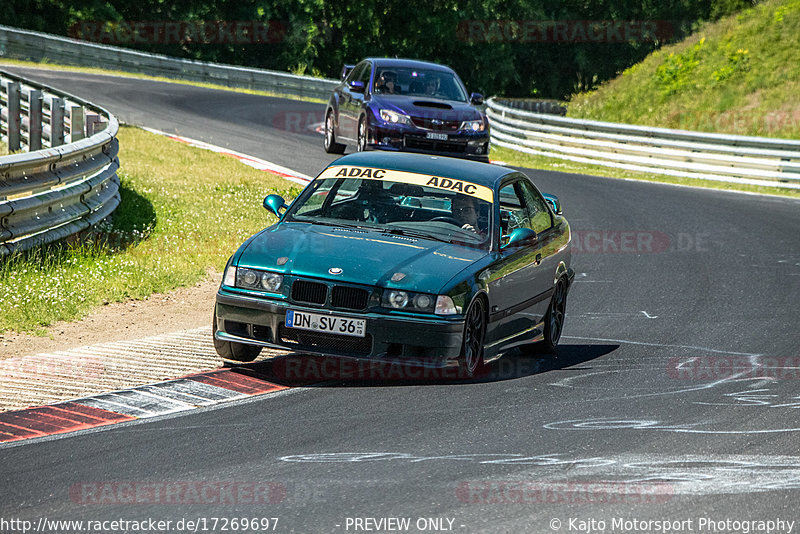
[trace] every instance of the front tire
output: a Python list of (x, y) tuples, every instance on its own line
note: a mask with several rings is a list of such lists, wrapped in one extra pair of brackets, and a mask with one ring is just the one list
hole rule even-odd
[(358, 129), (357, 150), (359, 152), (364, 152), (367, 147), (367, 130), (366, 117), (362, 116), (359, 121)]
[(343, 154), (347, 145), (336, 143), (333, 116), (333, 112), (332, 110), (328, 112), (325, 121), (325, 127), (324, 148), (327, 153), (338, 154)]
[(463, 375), (469, 378), (474, 377), (477, 371), (483, 367), (484, 342), (486, 329), (486, 320), (485, 305), (483, 299), (479, 297), (473, 300), (466, 314), (461, 353), (458, 360), (460, 370)]
[(259, 356), (262, 348), (258, 346), (238, 343), (228, 341), (218, 340), (215, 335), (217, 328), (217, 318), (215, 313), (212, 320), (212, 333), (214, 346), (217, 353), (222, 359), (231, 361), (242, 362), (251, 362)]

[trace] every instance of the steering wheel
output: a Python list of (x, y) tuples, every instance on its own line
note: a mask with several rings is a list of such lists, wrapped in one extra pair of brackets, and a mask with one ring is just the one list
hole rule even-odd
[(450, 216), (440, 216), (432, 218), (428, 221), (431, 222), (435, 222), (439, 221), (442, 222), (446, 222), (454, 225), (459, 227), (463, 226), (456, 219)]

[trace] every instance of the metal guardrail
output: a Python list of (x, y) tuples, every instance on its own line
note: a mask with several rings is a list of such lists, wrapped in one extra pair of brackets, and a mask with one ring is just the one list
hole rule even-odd
[(493, 144), (532, 154), (586, 163), (650, 173), (736, 183), (800, 189), (800, 140), (792, 140), (707, 133), (566, 118), (550, 114), (533, 113), (512, 107), (501, 99), (491, 98), (486, 103), (491, 126), (491, 140)]
[(11, 151), (23, 149), (33, 150), (0, 157), (0, 256), (58, 240), (90, 227), (110, 215), (120, 202), (118, 170), (118, 120), (107, 111), (79, 98), (0, 70), (0, 135)]
[(141, 52), (135, 50), (99, 44), (0, 25), (0, 57), (34, 61), (48, 60), (61, 64), (109, 69), (190, 81), (210, 83), (234, 87), (277, 92), (284, 94), (327, 100), (338, 81), (329, 79), (301, 76), (281, 72), (191, 60)]

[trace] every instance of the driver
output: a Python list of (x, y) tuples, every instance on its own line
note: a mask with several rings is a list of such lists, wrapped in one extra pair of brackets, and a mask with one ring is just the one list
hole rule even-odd
[(384, 70), (381, 74), (377, 83), (378, 92), (390, 94), (396, 94), (396, 73), (392, 71), (388, 71)]
[(440, 83), (440, 79), (436, 74), (431, 74), (426, 77), (425, 82), (425, 93), (428, 95), (435, 95), (439, 89)]
[(476, 199), (470, 196), (458, 194), (453, 198), (451, 207), (453, 218), (458, 222), (462, 229), (469, 230), (481, 234), (478, 223), (478, 203)]

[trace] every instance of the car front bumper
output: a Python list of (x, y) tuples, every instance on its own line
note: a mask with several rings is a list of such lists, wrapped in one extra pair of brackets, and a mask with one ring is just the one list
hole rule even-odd
[(479, 132), (458, 131), (454, 132), (441, 132), (441, 135), (446, 135), (447, 139), (431, 139), (427, 137), (429, 133), (436, 133), (410, 126), (369, 125), (367, 144), (369, 148), (381, 150), (404, 151), (441, 155), (471, 159), (487, 160), (489, 151), (489, 131)]
[[(215, 310), (217, 326), (214, 337), (218, 340), (275, 348), (317, 355), (336, 356), (394, 363), (401, 362), (438, 368), (456, 366), (461, 349), (464, 323), (462, 317), (447, 319), (436, 317), (427, 318), (394, 316), (371, 312), (358, 313), (309, 307), (273, 300), (237, 294), (221, 289), (217, 293)], [(365, 338), (309, 331), (286, 327), (285, 318), (287, 309), (304, 312), (366, 320)]]

